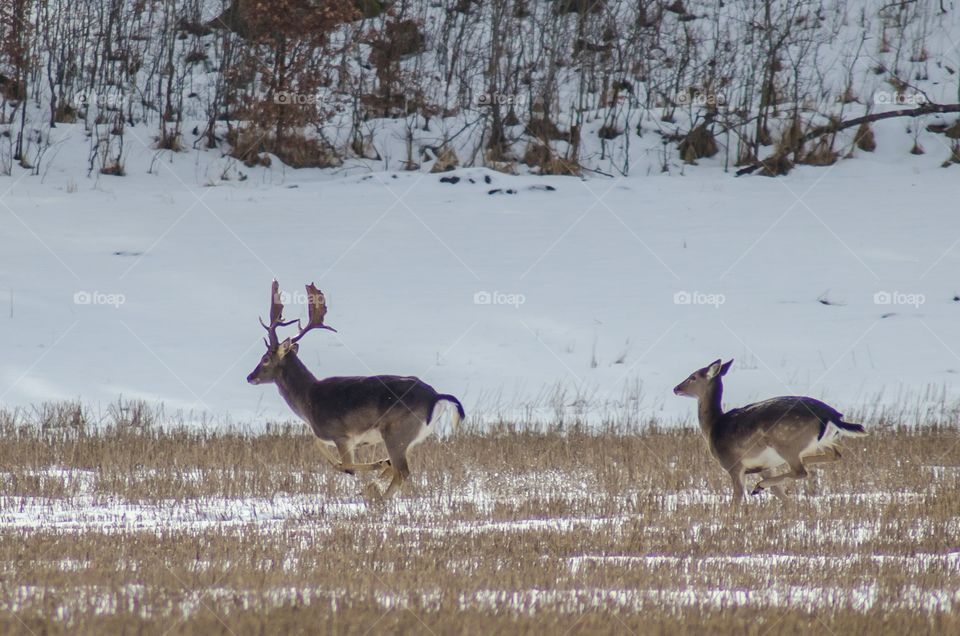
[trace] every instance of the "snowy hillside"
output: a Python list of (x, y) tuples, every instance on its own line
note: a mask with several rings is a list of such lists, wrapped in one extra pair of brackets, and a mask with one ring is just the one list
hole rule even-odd
[[(74, 399), (101, 409), (119, 397), (164, 403), (169, 410), (254, 424), (290, 416), (273, 387), (250, 387), (244, 382), (263, 350), (257, 316), (265, 316), (273, 276), (291, 294), (287, 316), (304, 315), (302, 285), (313, 281), (327, 293), (334, 333), (312, 333), (302, 343), (302, 358), (320, 375), (395, 373), (419, 375), (442, 391), (460, 395), (472, 416), (549, 420), (691, 419), (694, 403), (671, 395), (671, 388), (694, 369), (718, 357), (737, 359), (726, 387), (731, 405), (774, 394), (805, 393), (831, 400), (844, 410), (879, 403), (910, 409), (916, 401), (958, 398), (960, 217), (955, 213), (956, 174), (939, 168), (933, 154), (905, 159), (899, 147), (824, 168), (800, 168), (785, 179), (734, 178), (719, 171), (699, 170), (685, 177), (578, 178), (510, 176), (479, 168), (441, 174), (241, 168), (211, 153), (160, 154), (143, 146), (131, 151), (129, 177), (86, 180), (79, 165), (56, 161), (42, 178), (23, 172), (2, 179), (0, 289), (3, 295), (0, 374), (3, 404), (27, 406), (45, 400)], [(56, 128), (63, 157), (85, 142), (79, 126)], [(230, 180), (212, 179), (231, 164)]]
[[(79, 0), (71, 5), (21, 2), (0, 15), (0, 174), (12, 173), (14, 164), (39, 174), (66, 157), (55, 127), (81, 123), (88, 142), (69, 151), (85, 174), (134, 171), (139, 140), (161, 148), (226, 152), (252, 165), (269, 162), (308, 167), (362, 164), (374, 170), (417, 170), (430, 168), (439, 155), (442, 165), (481, 166), (513, 173), (634, 175), (689, 172), (695, 164), (727, 170), (780, 155), (797, 164), (828, 165), (849, 153), (869, 153), (871, 129), (852, 127), (798, 144), (797, 136), (825, 125), (902, 109), (957, 105), (960, 23), (952, 2), (739, 1), (505, 0), (478, 2), (467, 0), (374, 0), (255, 3), (232, 0), (114, 1)], [(940, 162), (959, 156), (950, 108), (915, 119), (901, 119), (892, 139), (877, 137), (878, 144), (934, 154)]]

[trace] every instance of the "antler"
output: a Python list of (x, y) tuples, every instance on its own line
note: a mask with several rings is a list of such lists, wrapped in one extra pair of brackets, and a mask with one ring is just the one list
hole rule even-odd
[(323, 323), (324, 318), (327, 311), (324, 294), (312, 284), (306, 286), (308, 305), (308, 321), (306, 327), (301, 326), (301, 320), (282, 321), (283, 304), (280, 299), (279, 285), (278, 281), (274, 280), (271, 287), (271, 303), (269, 317), (270, 321), (267, 325), (260, 318), (260, 323), (268, 332), (267, 346), (274, 348), (279, 346), (279, 339), (276, 333), (277, 328), (297, 323), (299, 331), (297, 335), (290, 339), (290, 343), (296, 343), (307, 333), (316, 328), (320, 328), (337, 331)]
[(320, 328), (336, 332), (334, 328), (328, 326), (323, 323), (327, 310), (325, 298), (322, 292), (311, 282), (306, 288), (308, 303), (308, 322), (306, 327), (302, 327), (299, 320), (297, 321), (298, 325), (299, 333), (291, 339), (291, 343), (297, 342), (307, 333), (313, 329)]
[(267, 330), (268, 338), (264, 340), (269, 348), (274, 348), (279, 345), (279, 341), (276, 331), (277, 327), (284, 326), (291, 324), (296, 321), (283, 322), (282, 317), (283, 305), (280, 299), (278, 280), (273, 280), (271, 288), (271, 304), (269, 314), (269, 325), (264, 323), (261, 317), (259, 318), (260, 324)]

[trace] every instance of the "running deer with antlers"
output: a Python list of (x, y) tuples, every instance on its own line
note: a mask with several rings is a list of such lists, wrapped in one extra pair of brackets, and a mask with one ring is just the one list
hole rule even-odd
[[(259, 321), (267, 331), (267, 351), (247, 379), (250, 384), (274, 383), (290, 408), (309, 425), (321, 442), (335, 447), (340, 457), (333, 456), (322, 443), (324, 457), (336, 468), (350, 475), (357, 471), (382, 471), (381, 478), (392, 478), (383, 497), (392, 495), (410, 474), (407, 456), (408, 450), (428, 436), (434, 427), (437, 404), (448, 403), (455, 407), (454, 426), (465, 418), (464, 408), (456, 397), (438, 392), (416, 377), (385, 375), (362, 377), (332, 377), (318, 380), (298, 358), (298, 343), (305, 334), (315, 329), (336, 330), (323, 323), (327, 310), (324, 295), (312, 284), (306, 286), (308, 304), (308, 321), (304, 327), (299, 320), (283, 321), (278, 281), (272, 281), (269, 324)], [(360, 445), (383, 443), (389, 458), (375, 462), (356, 464), (353, 450)], [(294, 324), (298, 325), (298, 333), (281, 341), (276, 330)]]
[[(808, 397), (786, 396), (774, 398), (724, 412), (722, 408), (722, 377), (727, 373), (733, 361), (716, 361), (694, 372), (673, 390), (676, 395), (697, 398), (699, 423), (712, 454), (731, 477), (734, 489), (733, 503), (736, 508), (743, 499), (743, 475), (760, 473), (762, 478), (751, 494), (756, 495), (768, 488), (782, 501), (786, 500), (782, 484), (788, 480), (798, 480), (808, 477), (807, 467), (813, 464), (837, 462), (842, 457), (836, 447), (843, 436), (857, 437), (867, 435), (862, 425), (844, 421), (842, 414), (821, 401)], [(774, 470), (785, 465), (790, 469), (787, 473), (773, 476)]]

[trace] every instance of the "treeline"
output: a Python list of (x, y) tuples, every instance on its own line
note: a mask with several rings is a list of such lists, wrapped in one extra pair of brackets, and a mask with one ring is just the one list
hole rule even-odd
[[(867, 119), (845, 138), (841, 121), (891, 107), (960, 101), (957, 68), (951, 65), (952, 35), (960, 36), (953, 10), (936, 1), (869, 2), (819, 1), (505, 0), (6, 0), (0, 7), (0, 173), (10, 174), (14, 165), (38, 171), (50, 144), (50, 129), (62, 124), (82, 124), (89, 135), (88, 172), (123, 175), (127, 136), (145, 128), (154, 147), (177, 152), (189, 146), (221, 149), (247, 164), (269, 164), (271, 155), (292, 166), (334, 166), (357, 157), (414, 170), (429, 161), (437, 171), (461, 165), (484, 165), (509, 172), (525, 165), (541, 173), (580, 174), (584, 169), (626, 175), (637, 158), (636, 141), (654, 135), (660, 142), (654, 162), (663, 169), (719, 155), (726, 167), (752, 166), (767, 174), (781, 174), (797, 163), (830, 164), (855, 147), (869, 153), (876, 144)], [(939, 128), (956, 150), (956, 131), (940, 123)]]

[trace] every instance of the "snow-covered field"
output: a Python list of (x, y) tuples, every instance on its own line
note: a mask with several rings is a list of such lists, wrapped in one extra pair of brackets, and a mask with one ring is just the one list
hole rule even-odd
[(160, 633), (256, 633), (259, 624), (271, 632), (422, 633), (528, 631), (536, 634), (553, 625), (560, 633), (645, 632), (655, 628), (741, 634), (749, 626), (797, 632), (872, 633), (925, 629), (954, 634), (960, 597), (957, 442), (953, 429), (881, 432), (846, 445), (843, 464), (812, 473), (783, 506), (769, 495), (751, 498), (740, 512), (731, 511), (727, 476), (707, 458), (698, 432), (676, 431), (594, 435), (464, 434), (443, 442), (427, 441), (414, 452), (414, 475), (396, 498), (384, 502), (366, 498), (364, 480), (343, 475), (322, 464), (307, 437), (292, 431), (250, 437), (227, 433), (185, 434), (130, 428), (94, 435), (51, 427), (45, 434), (25, 427), (0, 439), (0, 574), (0, 630), (99, 633), (137, 629)]
[(244, 383), (263, 349), (257, 317), (265, 315), (273, 277), (291, 294), (287, 316), (304, 315), (302, 285), (314, 281), (327, 295), (334, 333), (313, 333), (302, 342), (303, 360), (319, 375), (393, 373), (418, 375), (442, 391), (457, 394), (477, 419), (691, 419), (694, 405), (669, 392), (688, 372), (719, 357), (737, 359), (725, 394), (732, 405), (775, 394), (805, 393), (831, 401), (843, 410), (880, 404), (904, 408), (958, 398), (960, 230), (955, 168), (938, 167), (947, 153), (931, 135), (924, 157), (906, 154), (912, 141), (898, 122), (878, 125), (882, 148), (826, 168), (799, 167), (786, 178), (734, 177), (711, 164), (686, 168), (686, 176), (641, 175), (621, 179), (512, 176), (483, 169), (461, 169), (451, 173), (377, 172), (355, 164), (336, 171), (247, 168), (214, 152), (157, 153), (143, 129), (130, 129), (128, 177), (84, 178), (82, 127), (62, 124), (52, 131), (55, 153), (41, 176), (0, 177), (0, 349), (0, 405), (24, 406), (47, 400), (77, 399), (97, 410), (121, 397), (159, 403), (189, 419), (252, 424), (290, 416), (274, 389)]

